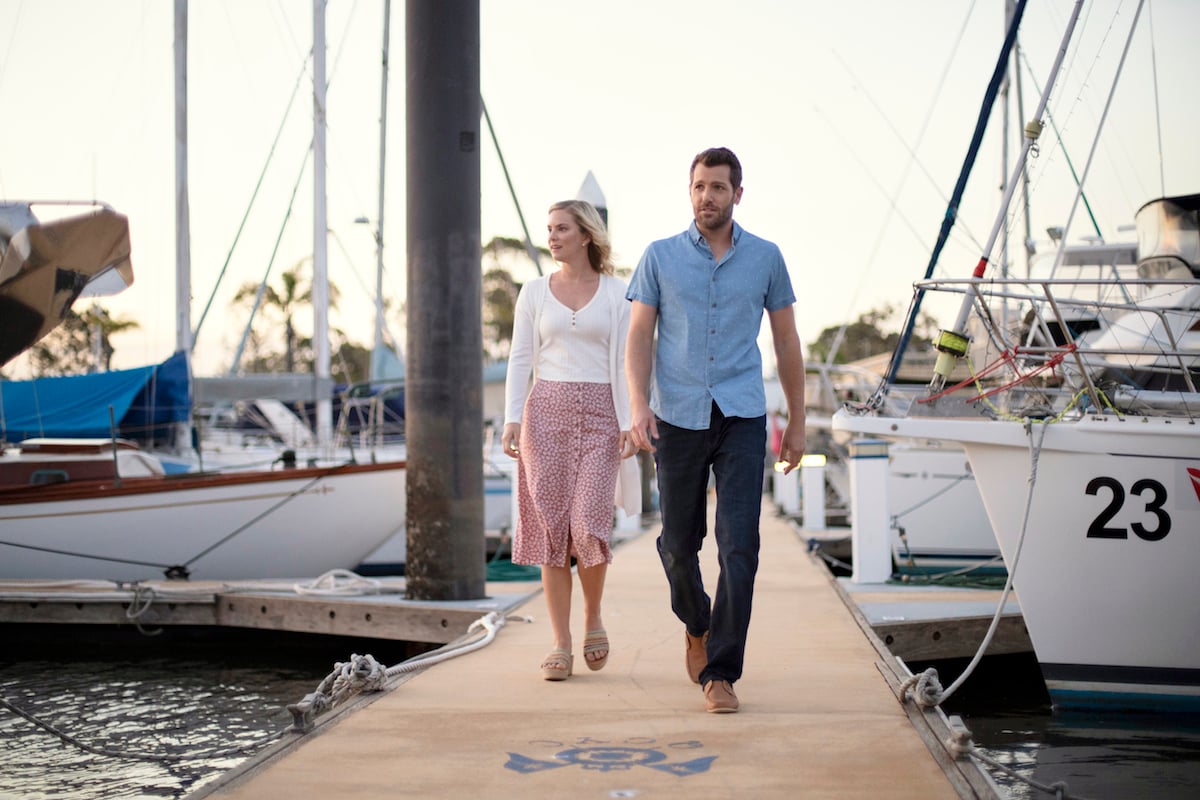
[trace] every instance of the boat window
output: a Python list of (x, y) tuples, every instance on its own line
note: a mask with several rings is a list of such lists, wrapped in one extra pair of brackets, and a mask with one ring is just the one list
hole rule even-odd
[(60, 483), (70, 481), (70, 476), (65, 470), (57, 469), (34, 470), (30, 477), (30, 485), (47, 485)]

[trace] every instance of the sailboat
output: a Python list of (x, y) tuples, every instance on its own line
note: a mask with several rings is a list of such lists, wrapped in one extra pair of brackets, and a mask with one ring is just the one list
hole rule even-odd
[[(145, 434), (170, 433), (190, 400), (185, 357), (182, 353), (155, 368), (0, 384), (0, 579), (96, 579), (120, 581), (190, 577), (199, 579), (300, 578), (354, 565), (403, 525), (403, 507), (380, 500), (403, 494), (404, 462), (299, 466), (284, 464), (226, 474), (195, 472), (169, 475), (162, 458), (121, 437), (118, 420)], [(42, 224), (26, 204), (16, 204), (0, 243), (4, 256), (0, 298), (0, 350), (8, 359), (24, 351), (62, 320), (66, 311), (91, 283), (116, 272), (116, 289), (133, 282), (126, 218), (107, 207)]]
[[(972, 278), (918, 281), (917, 292), (947, 294), (959, 300), (959, 317), (938, 337), (939, 361), (927, 386), (884, 385), (865, 405), (837, 412), (834, 427), (854, 434), (922, 437), (960, 443), (966, 452), (1020, 604), (1045, 683), (1055, 706), (1133, 711), (1194, 711), (1200, 709), (1200, 640), (1194, 635), (1200, 598), (1200, 551), (1195, 540), (1200, 520), (1200, 194), (1153, 198), (1136, 211), (1137, 246), (1133, 278), (1109, 273), (1089, 278), (996, 278), (984, 275), (992, 238)], [(951, 371), (968, 364), (968, 379), (954, 383)]]
[[(396, 459), (367, 463), (344, 459), (300, 465), (293, 460), (275, 459), (268, 466), (220, 473), (193, 470), (169, 475), (163, 459), (122, 439), (112, 411), (107, 436), (23, 438), (2, 449), (0, 465), (0, 578), (139, 580), (159, 578), (197, 579), (300, 578), (354, 565), (404, 527), (404, 460)], [(53, 325), (34, 328), (5, 305), (0, 326), (0, 347), (18, 353)], [(182, 389), (187, 402), (162, 402), (160, 409), (190, 412), (188, 292), (184, 281), (178, 358)], [(51, 288), (61, 289), (38, 308), (47, 320), (71, 302), (86, 282), (60, 267)], [(86, 242), (76, 260), (129, 270), (127, 229), (123, 259), (112, 259), (110, 241)], [(141, 382), (126, 380), (118, 393), (128, 408), (160, 374), (154, 367)], [(180, 188), (180, 280), (187, 281), (186, 186)], [(23, 224), (5, 240), (7, 257), (38, 237)], [(76, 389), (57, 387), (59, 396), (94, 410), (95, 398)], [(328, 441), (331, 402), (318, 399), (318, 435)], [(318, 212), (317, 255), (323, 256), (324, 221)], [(45, 383), (31, 386), (35, 401), (52, 388)], [(324, 369), (318, 362), (317, 378), (328, 377), (328, 346), (326, 341)], [(323, 91), (323, 70), (314, 77), (315, 91)], [(318, 301), (317, 338), (324, 334)], [(317, 121), (314, 141), (321, 141), (322, 120)], [(323, 54), (323, 41), (314, 50)]]

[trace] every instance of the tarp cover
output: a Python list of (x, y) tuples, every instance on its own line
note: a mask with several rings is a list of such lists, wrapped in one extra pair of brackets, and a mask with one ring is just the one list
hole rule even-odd
[(0, 381), (0, 439), (13, 444), (32, 437), (92, 438), (112, 436), (109, 411), (110, 405), (122, 437), (139, 440), (155, 437), (155, 428), (189, 420), (191, 403), (185, 353), (178, 352), (159, 365), (78, 376), (42, 378), (24, 381)]
[[(34, 218), (27, 205), (6, 204), (0, 219), (0, 237), (6, 241), (0, 253), (0, 366), (28, 349), (62, 322), (68, 310), (92, 280), (108, 272), (119, 272), (120, 280), (115, 284), (127, 286), (133, 282), (127, 217), (103, 206), (87, 213), (44, 223), (28, 223)], [(19, 225), (26, 226), (11, 233)]]

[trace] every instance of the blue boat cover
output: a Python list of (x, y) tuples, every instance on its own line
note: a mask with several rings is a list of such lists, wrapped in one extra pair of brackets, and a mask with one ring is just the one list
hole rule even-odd
[(0, 382), (0, 440), (15, 443), (35, 437), (91, 438), (111, 436), (110, 409), (122, 437), (140, 441), (166, 435), (171, 423), (188, 421), (190, 417), (191, 395), (186, 356), (181, 350), (159, 365), (85, 375)]

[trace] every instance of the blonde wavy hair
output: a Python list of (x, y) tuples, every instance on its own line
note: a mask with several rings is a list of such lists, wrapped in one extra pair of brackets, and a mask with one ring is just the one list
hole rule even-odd
[(570, 213), (583, 232), (589, 237), (588, 256), (592, 268), (598, 273), (610, 275), (614, 274), (614, 266), (611, 260), (611, 245), (605, 223), (597, 210), (591, 203), (581, 200), (565, 200), (552, 204), (548, 213), (558, 210), (564, 210)]

